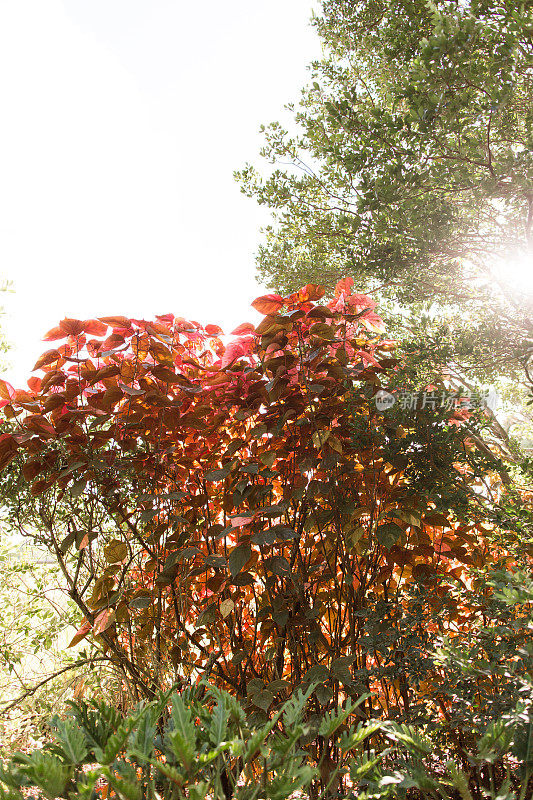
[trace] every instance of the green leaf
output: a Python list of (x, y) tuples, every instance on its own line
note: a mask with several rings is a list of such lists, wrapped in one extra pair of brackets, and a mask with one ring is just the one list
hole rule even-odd
[(252, 694), (250, 699), (253, 705), (260, 708), (266, 712), (270, 706), (275, 699), (275, 695), (266, 689), (256, 694)]
[(210, 471), (205, 474), (205, 480), (212, 482), (218, 481), (222, 480), (228, 476), (230, 472), (230, 467), (229, 465), (222, 468)]
[(229, 554), (228, 565), (231, 576), (233, 577), (238, 574), (250, 558), (252, 553), (250, 543), (243, 543), (234, 548), (232, 552)]
[(87, 480), (83, 478), (76, 481), (70, 488), (70, 493), (73, 498), (77, 498), (84, 492), (86, 487)]
[(273, 556), (265, 560), (265, 569), (269, 571), (278, 576), (283, 577), (290, 573), (290, 565), (288, 561), (285, 557), (281, 556)]
[(303, 677), (302, 682), (303, 685), (307, 685), (311, 683), (320, 683), (329, 680), (329, 672), (328, 668), (324, 665), (320, 664), (316, 664), (307, 671)]
[(55, 729), (54, 734), (60, 745), (67, 762), (73, 765), (78, 765), (82, 763), (88, 752), (88, 747), (85, 733), (73, 719), (62, 720), (55, 715), (50, 721), (51, 727)]
[(276, 455), (275, 451), (269, 451), (259, 455), (259, 459), (262, 463), (270, 468), (272, 467), (276, 459)]
[(351, 685), (353, 682), (353, 678), (349, 668), (355, 659), (355, 656), (345, 656), (332, 661), (330, 671), (331, 675), (345, 685)]
[(63, 764), (55, 757), (47, 753), (40, 751), (36, 751), (24, 758), (24, 762), (20, 768), (20, 772), (28, 778), (32, 784), (38, 786), (43, 792), (49, 800), (55, 800), (56, 797), (63, 796), (66, 784), (71, 774), (71, 768)]
[(152, 604), (153, 600), (151, 595), (140, 595), (130, 600), (129, 606), (134, 609), (143, 609), (147, 608)]
[(137, 724), (131, 734), (128, 747), (128, 752), (134, 753), (137, 759), (143, 761), (149, 761), (155, 746), (154, 738), (157, 731), (157, 725), (160, 709), (156, 706), (151, 706), (145, 707)]
[(128, 717), (118, 728), (116, 732), (109, 737), (104, 748), (95, 748), (94, 753), (99, 763), (103, 765), (111, 765), (125, 745), (135, 721), (135, 717)]
[(389, 522), (378, 526), (376, 533), (377, 541), (389, 550), (397, 542), (404, 532), (402, 528), (395, 523)]
[(171, 722), (174, 727), (167, 729), (167, 737), (170, 743), (172, 751), (188, 772), (193, 764), (196, 745), (196, 731), (192, 716), (191, 708), (187, 707), (182, 697), (177, 693), (172, 696)]
[(228, 709), (222, 697), (221, 697), (212, 712), (209, 733), (210, 741), (216, 746), (224, 742), (228, 725)]

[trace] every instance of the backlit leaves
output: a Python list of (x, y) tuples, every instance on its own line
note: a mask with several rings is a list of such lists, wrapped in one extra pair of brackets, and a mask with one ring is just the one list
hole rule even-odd
[[(269, 711), (284, 690), (317, 683), (316, 700), (327, 705), (338, 686), (351, 691), (357, 680), (353, 664), (367, 659), (365, 620), (385, 599), (401, 611), (405, 588), (418, 581), (456, 585), (467, 568), (481, 560), (472, 546), (486, 535), (476, 522), (461, 525), (452, 507), (459, 487), (476, 475), (459, 471), (464, 452), (461, 430), (457, 430), (457, 450), (450, 456), (447, 503), (436, 504), (434, 475), (425, 481), (433, 439), (418, 434), (414, 418), (403, 438), (392, 435), (401, 425), (378, 413), (371, 399), (397, 364), (387, 359), (392, 345), (365, 329), (364, 315), (374, 305), (366, 295), (353, 294), (350, 280), (340, 283), (335, 299), (318, 306), (323, 289), (309, 285), (286, 298), (268, 294), (254, 304), (265, 316), (255, 332), (248, 322), (234, 330), (235, 340), (223, 343), (218, 328), (167, 315), (151, 322), (112, 316), (96, 321), (64, 320), (58, 331), (66, 341), (37, 361), (43, 377), (22, 393), (0, 382), (10, 427), (0, 437), (0, 466), (19, 459), (34, 509), (58, 509), (45, 521), (75, 588), (69, 587), (85, 618), (71, 644), (75, 645), (91, 634), (107, 647), (141, 693), (150, 696), (153, 674), (170, 683), (201, 673), (207, 665), (225, 687), (238, 694), (249, 683), (248, 701), (258, 715)], [(381, 680), (389, 681), (390, 668), (384, 663)]]

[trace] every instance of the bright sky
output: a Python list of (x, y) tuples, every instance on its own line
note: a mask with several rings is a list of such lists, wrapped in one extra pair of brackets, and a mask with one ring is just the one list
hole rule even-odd
[(170, 311), (205, 323), (214, 321), (230, 331), (239, 322), (256, 319), (248, 304), (262, 290), (255, 284), (253, 255), (260, 241), (259, 226), (267, 221), (266, 212), (242, 195), (231, 174), (247, 160), (258, 160), (260, 124), (280, 117), (283, 104), (296, 98), (307, 77), (306, 64), (320, 55), (319, 42), (308, 24), (313, 0), (206, 0), (202, 3), (165, 0), (0, 0), (0, 274), (14, 283), (15, 293), (7, 299), (3, 326), (13, 346), (5, 378), (22, 388), (39, 353), (52, 346), (41, 341), (42, 335), (64, 317), (89, 318), (112, 313), (147, 318)]

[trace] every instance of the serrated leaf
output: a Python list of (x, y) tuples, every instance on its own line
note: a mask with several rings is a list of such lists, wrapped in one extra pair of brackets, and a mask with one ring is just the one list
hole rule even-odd
[(225, 703), (221, 697), (213, 710), (209, 730), (210, 741), (216, 746), (217, 746), (224, 742), (226, 735), (228, 724), (228, 709)]
[(174, 754), (188, 771), (191, 767), (193, 762), (196, 746), (196, 734), (191, 709), (187, 707), (182, 697), (175, 693), (172, 698), (171, 722), (174, 727), (167, 729), (167, 736)]
[(86, 737), (82, 729), (76, 723), (73, 719), (62, 720), (55, 715), (50, 721), (51, 727), (55, 729), (54, 734), (61, 746), (67, 762), (73, 765), (78, 765), (82, 763), (88, 752), (88, 747)]

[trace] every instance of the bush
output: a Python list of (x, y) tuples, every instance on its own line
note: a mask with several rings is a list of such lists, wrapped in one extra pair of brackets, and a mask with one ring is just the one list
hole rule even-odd
[[(194, 800), (262, 799), (281, 800), (295, 796), (396, 800), (404, 797), (473, 800), (485, 797), (495, 800), (525, 800), (533, 795), (527, 786), (533, 771), (533, 718), (529, 701), (522, 702), (512, 714), (491, 723), (472, 751), (462, 751), (462, 761), (444, 760), (438, 742), (415, 727), (388, 721), (368, 721), (349, 726), (345, 722), (356, 708), (352, 705), (322, 717), (319, 732), (324, 739), (339, 731), (336, 762), (330, 762), (325, 754), (316, 767), (310, 764), (306, 746), (309, 730), (303, 713), (314, 686), (305, 693), (298, 691), (265, 725), (252, 724), (239, 703), (232, 696), (219, 689), (201, 684), (181, 692), (168, 692), (152, 702), (141, 704), (125, 718), (111, 706), (101, 703), (70, 702), (71, 712), (67, 719), (52, 718), (49, 723), (53, 738), (43, 749), (29, 754), (18, 753), (0, 772), (0, 796), (6, 800), (22, 800), (21, 790), (37, 790), (50, 800), (57, 798), (95, 800), (99, 795), (127, 800), (190, 798)], [(375, 748), (368, 745), (374, 737)]]
[[(106, 704), (71, 702), (71, 713), (64, 721), (55, 716), (49, 723), (55, 740), (42, 750), (27, 754), (17, 753), (0, 774), (5, 787), (2, 798), (21, 798), (20, 790), (31, 787), (39, 790), (48, 798), (95, 798), (102, 787), (107, 786), (119, 798), (134, 800), (147, 797), (170, 798), (270, 798), (278, 800), (307, 790), (318, 772), (306, 762), (306, 754), (301, 745), (307, 731), (302, 712), (314, 686), (307, 693), (297, 692), (265, 725), (250, 725), (242, 707), (232, 696), (218, 689), (201, 684), (180, 693), (174, 690), (147, 704), (140, 704), (128, 717), (121, 717), (113, 707)], [(338, 715), (325, 717), (322, 724), (324, 734), (342, 726), (352, 706)], [(346, 741), (350, 745), (367, 737), (376, 727), (359, 725), (357, 730), (352, 728)]]

